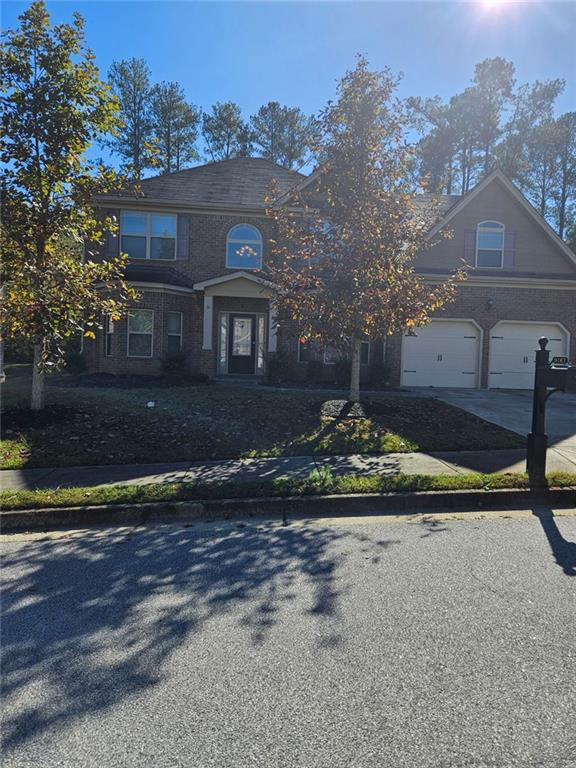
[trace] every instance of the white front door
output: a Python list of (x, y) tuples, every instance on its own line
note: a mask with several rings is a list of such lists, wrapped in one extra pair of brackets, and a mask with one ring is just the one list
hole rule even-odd
[(516, 389), (533, 389), (534, 380), (535, 352), (539, 348), (538, 339), (543, 336), (549, 338), (550, 357), (568, 355), (568, 336), (566, 331), (556, 323), (504, 321), (497, 324), (490, 333), (490, 356), (488, 384), (489, 388)]
[(402, 343), (402, 364), (401, 385), (409, 387), (435, 387), (474, 388), (479, 386), (480, 349), (481, 337), (480, 329), (471, 321), (463, 320), (432, 320), (429, 325), (415, 330), (416, 336), (411, 336), (404, 332)]

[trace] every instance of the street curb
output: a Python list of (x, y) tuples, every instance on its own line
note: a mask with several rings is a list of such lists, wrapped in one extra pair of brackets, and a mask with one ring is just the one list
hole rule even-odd
[(457, 511), (477, 511), (483, 509), (527, 508), (533, 505), (568, 506), (576, 505), (576, 487), (569, 487), (546, 490), (512, 489), (436, 491), (378, 494), (357, 494), (341, 495), (223, 499), (100, 505), (4, 511), (0, 512), (0, 527), (4, 532), (12, 531), (48, 530), (52, 528), (103, 524), (122, 524), (135, 525), (150, 522), (182, 522), (253, 517), (268, 517), (285, 519), (289, 516), (310, 517), (367, 514), (409, 514), (430, 510)]

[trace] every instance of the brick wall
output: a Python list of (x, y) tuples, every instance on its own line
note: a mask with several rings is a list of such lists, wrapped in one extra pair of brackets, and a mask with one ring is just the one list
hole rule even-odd
[[(482, 367), (481, 387), (487, 387), (490, 331), (496, 323), (502, 320), (561, 322), (570, 333), (571, 341), (570, 357), (576, 360), (576, 290), (554, 290), (522, 288), (493, 288), (464, 286), (459, 289), (457, 299), (442, 311), (435, 313), (434, 317), (469, 319), (475, 320), (483, 330)], [(387, 361), (390, 366), (391, 384), (400, 385), (401, 345), (402, 335), (391, 336), (387, 345)]]
[(127, 318), (125, 317), (114, 323), (114, 330), (112, 342), (112, 356), (105, 357), (105, 331), (98, 331), (95, 340), (84, 340), (84, 354), (89, 372), (117, 374), (157, 375), (162, 372), (162, 360), (167, 351), (167, 335), (165, 323), (165, 312), (182, 312), (182, 347), (187, 359), (187, 368), (189, 372), (198, 372), (201, 368), (202, 316), (202, 303), (200, 295), (148, 290), (140, 292), (141, 298), (133, 306), (154, 311), (153, 341), (153, 356), (149, 358), (138, 358), (128, 357), (128, 349)]
[[(253, 214), (247, 215), (239, 215), (192, 213), (177, 213), (180, 217), (185, 216), (189, 219), (188, 258), (179, 258), (172, 260), (137, 259), (131, 262), (140, 266), (170, 267), (195, 282), (199, 282), (216, 277), (238, 271), (238, 268), (228, 269), (226, 265), (226, 242), (228, 233), (232, 227), (238, 224), (247, 223), (257, 227), (261, 231), (263, 242), (263, 265), (265, 266), (270, 253), (269, 241), (274, 231), (274, 222), (263, 214), (259, 216)], [(121, 240), (117, 236), (112, 247), (102, 248), (102, 255), (118, 255)], [(114, 215), (119, 216), (120, 211), (114, 208)]]

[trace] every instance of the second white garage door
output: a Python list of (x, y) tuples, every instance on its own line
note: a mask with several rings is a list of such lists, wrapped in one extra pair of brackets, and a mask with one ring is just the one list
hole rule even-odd
[(479, 386), (479, 368), (481, 333), (474, 323), (466, 320), (434, 320), (427, 326), (416, 329), (416, 336), (403, 335), (402, 346), (402, 366), (401, 385), (411, 387), (435, 387), (474, 388)]
[(490, 356), (488, 386), (492, 388), (515, 389), (532, 389), (534, 380), (535, 351), (538, 347), (538, 339), (543, 336), (549, 339), (548, 349), (551, 353), (550, 357), (568, 355), (568, 333), (557, 323), (548, 323), (504, 321), (496, 325), (490, 333)]

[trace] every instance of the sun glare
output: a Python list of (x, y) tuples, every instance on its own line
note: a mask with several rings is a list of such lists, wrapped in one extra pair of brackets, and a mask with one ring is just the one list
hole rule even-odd
[(479, 0), (481, 6), (485, 11), (490, 12), (499, 12), (505, 8), (506, 6), (510, 5), (510, 0)]

